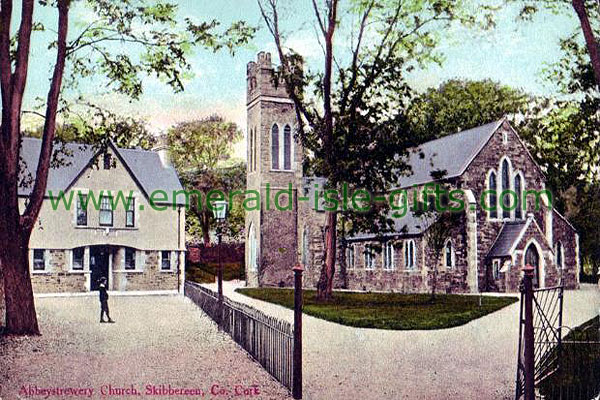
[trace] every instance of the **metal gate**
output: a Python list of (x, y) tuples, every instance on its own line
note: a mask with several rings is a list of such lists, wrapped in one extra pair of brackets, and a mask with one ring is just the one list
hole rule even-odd
[(526, 389), (535, 387), (542, 381), (557, 371), (560, 365), (562, 338), (563, 286), (539, 289), (533, 289), (532, 279), (533, 275), (533, 268), (524, 267), (525, 275), (521, 291), (519, 341), (515, 399), (533, 400), (532, 396), (526, 395)]
[[(563, 287), (532, 289), (533, 268), (524, 267), (525, 275), (522, 284), (517, 374), (515, 398), (529, 400), (539, 399), (548, 400), (600, 400), (600, 317), (595, 318), (572, 330), (562, 325), (563, 296)], [(563, 339), (562, 334), (565, 329), (569, 332)]]

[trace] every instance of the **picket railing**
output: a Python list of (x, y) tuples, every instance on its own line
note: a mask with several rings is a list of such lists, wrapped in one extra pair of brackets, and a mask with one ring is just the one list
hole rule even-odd
[(250, 306), (236, 302), (224, 297), (222, 307), (219, 303), (218, 294), (196, 283), (186, 282), (185, 287), (185, 295), (189, 298), (216, 322), (220, 324), (222, 330), (227, 333), (276, 379), (288, 389), (292, 391), (293, 375), (293, 328), (291, 324), (268, 315)]

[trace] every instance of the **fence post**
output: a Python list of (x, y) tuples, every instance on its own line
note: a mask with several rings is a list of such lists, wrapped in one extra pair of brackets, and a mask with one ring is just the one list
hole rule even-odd
[(302, 278), (303, 268), (302, 264), (298, 264), (293, 268), (294, 274), (294, 335), (293, 358), (293, 374), (292, 393), (294, 399), (302, 399), (302, 311), (303, 305)]
[(524, 273), (524, 277), (523, 281), (524, 287), (524, 370), (524, 400), (535, 400), (535, 365), (534, 356), (535, 358), (534, 341), (533, 312), (533, 287), (534, 267), (530, 265), (526, 265), (523, 269)]
[(222, 230), (220, 224), (217, 229), (218, 245), (217, 243), (218, 261), (217, 280), (218, 302), (218, 320), (217, 322), (219, 329), (222, 329), (223, 315), (223, 272), (221, 256)]

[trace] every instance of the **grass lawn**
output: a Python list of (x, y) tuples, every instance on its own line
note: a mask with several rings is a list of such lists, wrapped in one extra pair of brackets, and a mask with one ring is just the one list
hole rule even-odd
[[(304, 313), (319, 318), (349, 326), (365, 328), (373, 328), (395, 330), (425, 330), (449, 328), (465, 324), (472, 320), (498, 310), (517, 301), (518, 298), (482, 296), (482, 307), (479, 306), (479, 296), (475, 296), (444, 294), (437, 295), (435, 301), (431, 303), (429, 294), (368, 293), (336, 292), (332, 301), (327, 303), (319, 303), (315, 302), (316, 290), (304, 290)], [(242, 294), (289, 308), (293, 308), (293, 289), (263, 288), (245, 288), (236, 290)]]

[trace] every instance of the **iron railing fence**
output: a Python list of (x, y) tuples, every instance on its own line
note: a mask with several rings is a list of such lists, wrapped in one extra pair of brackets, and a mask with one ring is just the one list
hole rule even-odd
[(185, 295), (197, 305), (212, 319), (220, 325), (222, 330), (230, 335), (236, 343), (244, 349), (270, 374), (283, 385), (290, 390), (292, 389), (293, 353), (293, 328), (290, 323), (270, 316), (250, 306), (236, 302), (224, 297), (222, 307), (219, 303), (218, 294), (209, 289), (192, 282), (185, 282)]

